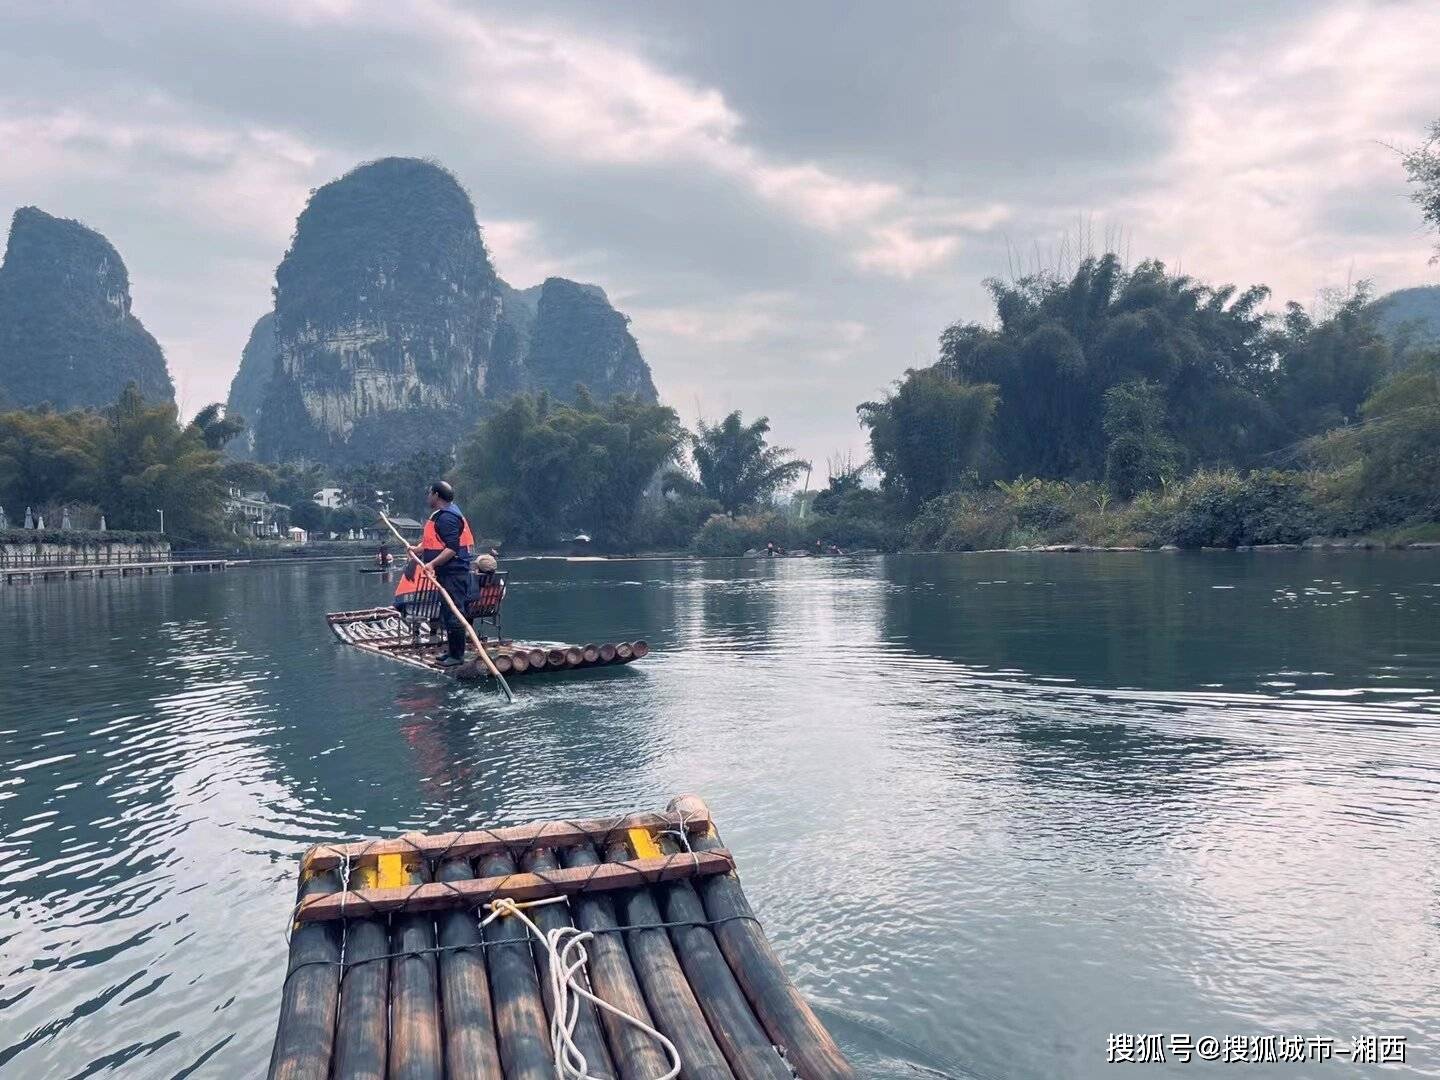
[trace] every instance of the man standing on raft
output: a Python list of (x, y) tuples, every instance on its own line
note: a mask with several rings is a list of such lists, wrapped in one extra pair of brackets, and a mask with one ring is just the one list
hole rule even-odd
[[(420, 556), (433, 572), (440, 586), (450, 595), (459, 611), (467, 612), (472, 590), (470, 570), (474, 540), (469, 524), (455, 503), (452, 486), (443, 480), (432, 484), (427, 493), (427, 505), (432, 511), (425, 525), (420, 544)], [(466, 638), (465, 628), (445, 605), (442, 610), (446, 636), (447, 652), (440, 662), (447, 667), (463, 663)], [(419, 570), (411, 562), (396, 590), (398, 602), (403, 594), (422, 586)]]

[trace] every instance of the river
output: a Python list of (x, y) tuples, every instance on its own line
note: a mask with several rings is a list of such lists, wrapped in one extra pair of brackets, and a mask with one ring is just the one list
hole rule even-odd
[(1122, 1075), (1440, 1076), (1440, 552), (1005, 554), (757, 561), (512, 562), (507, 631), (537, 640), (649, 639), (653, 654), (628, 670), (517, 683), (517, 704), (343, 648), (328, 634), (322, 613), (383, 602), (387, 585), (342, 563), (236, 568), (222, 574), (0, 586), (0, 1075), (22, 1077), (237, 1077), (263, 1073), (273, 1032), (298, 853), (316, 841), (662, 806), (676, 792), (703, 793), (741, 866), (748, 893), (788, 968), (867, 1077), (955, 1076), (1023, 1080), (1116, 1075), (1106, 1060), (1110, 1034), (1267, 1035), (1406, 1038), (1406, 1065), (1134, 1066)]

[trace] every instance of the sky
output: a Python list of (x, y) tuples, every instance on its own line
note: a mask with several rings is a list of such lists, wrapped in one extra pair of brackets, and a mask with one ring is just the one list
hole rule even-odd
[(407, 154), (441, 161), (467, 186), (500, 275), (522, 289), (555, 274), (600, 284), (627, 315), (662, 395), (689, 422), (737, 410), (770, 417), (776, 440), (815, 462), (818, 483), (835, 454), (866, 455), (854, 406), (880, 396), (905, 369), (931, 363), (946, 324), (992, 319), (983, 280), (1072, 265), (1079, 252), (1116, 248), (1132, 262), (1151, 256), (1208, 283), (1269, 284), (1277, 306), (1369, 279), (1379, 291), (1440, 280), (1395, 148), (1417, 144), (1440, 113), (1440, 4), (1430, 0), (1218, 0), (1202, 5), (1133, 0), (839, 3), (826, 0), (723, 4), (308, 0), (74, 0), (61, 4), (0, 1), (0, 216), (26, 204), (85, 222), (115, 243), (130, 270), (135, 312), (164, 347), (186, 413), (225, 396), (251, 325), (269, 307), (272, 279), (309, 192), (366, 159)]

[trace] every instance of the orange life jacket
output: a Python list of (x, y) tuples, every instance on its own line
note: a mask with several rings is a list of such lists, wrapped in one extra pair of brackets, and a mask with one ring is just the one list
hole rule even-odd
[[(461, 519), (460, 553), (467, 562), (474, 545), (474, 539), (467, 518), (452, 506), (435, 511), (426, 522), (420, 544), (420, 555), (427, 564), (445, 550), (446, 545), (441, 539), (435, 526), (435, 518), (448, 510), (457, 514)], [(394, 597), (399, 600), (420, 589), (428, 587), (428, 580), (421, 575), (413, 559), (408, 559), (406, 568), (396, 586)]]

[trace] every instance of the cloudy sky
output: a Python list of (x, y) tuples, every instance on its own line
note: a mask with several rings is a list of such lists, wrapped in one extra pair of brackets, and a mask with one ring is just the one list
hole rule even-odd
[(390, 154), (429, 156), (449, 166), (469, 189), (501, 275), (521, 288), (555, 273), (601, 284), (627, 314), (664, 397), (689, 420), (737, 409), (770, 416), (779, 438), (817, 460), (864, 443), (853, 410), (908, 367), (927, 363), (947, 322), (990, 318), (982, 280), (1064, 263), (1078, 247), (1117, 245), (1133, 259), (1152, 255), (1210, 282), (1268, 283), (1282, 302), (1369, 277), (1383, 290), (1440, 278), (1391, 146), (1414, 144), (1440, 112), (1440, 4), (1432, 0), (1216, 0), (1202, 5), (1133, 0), (1016, 0), (987, 3), (467, 3), (462, 0), (140, 0), (56, 3), (0, 0), (0, 215), (26, 203), (84, 221), (113, 240), (130, 268), (136, 312), (163, 344), (187, 410), (224, 396), (251, 324), (267, 308), (272, 277), (308, 191), (363, 160)]

